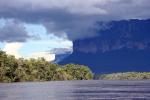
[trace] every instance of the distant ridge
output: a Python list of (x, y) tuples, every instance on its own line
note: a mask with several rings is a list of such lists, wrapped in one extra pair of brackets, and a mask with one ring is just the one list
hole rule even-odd
[(99, 36), (95, 37), (81, 40), (77, 40), (73, 42), (73, 53), (63, 60), (58, 63), (60, 64), (73, 63), (86, 65), (91, 67), (90, 68), (96, 73), (107, 73), (116, 72), (137, 71), (150, 71), (150, 19), (144, 20), (140, 20), (135, 19), (131, 20), (114, 21), (107, 23), (108, 28), (107, 29), (98, 31)]

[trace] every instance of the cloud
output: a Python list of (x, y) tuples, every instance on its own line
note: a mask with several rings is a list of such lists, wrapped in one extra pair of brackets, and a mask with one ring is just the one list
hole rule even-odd
[(54, 61), (55, 59), (55, 54), (51, 54), (48, 52), (36, 52), (31, 54), (27, 57), (28, 59), (32, 58), (36, 59), (41, 58), (43, 58), (47, 61)]
[(18, 22), (20, 21), (13, 20), (10, 20), (6, 21), (5, 25), (2, 27), (0, 27), (0, 42), (25, 42), (29, 37), (30, 39), (30, 37), (25, 30), (25, 28), (22, 23)]
[(47, 29), (48, 33), (57, 35), (58, 36), (64, 36), (64, 34), (67, 34), (68, 38), (72, 40), (80, 39), (85, 38), (92, 37), (97, 35), (96, 32), (98, 28), (97, 24), (95, 23), (98, 21), (109, 21), (113, 20), (130, 19), (136, 18), (139, 19), (145, 19), (150, 18), (150, 12), (149, 14), (150, 5), (150, 1), (148, 0), (12, 0), (1, 0), (0, 3), (0, 17), (7, 18), (14, 18), (22, 21), (28, 23), (36, 23), (44, 25)]
[(49, 51), (52, 53), (53, 53), (57, 55), (66, 54), (70, 54), (74, 51), (73, 50), (72, 48), (55, 48)]
[(25, 59), (36, 58), (34, 59), (42, 58), (42, 57), (47, 61), (51, 61), (55, 60), (55, 54), (51, 54), (50, 52), (34, 52), (30, 54), (27, 56), (24, 55), (24, 56), (20, 54), (19, 50), (23, 47), (23, 43), (18, 42), (15, 42), (11, 43), (6, 43), (3, 49), (3, 51), (5, 51), (8, 55), (12, 55), (16, 57), (16, 58), (20, 58), (24, 57)]
[[(16, 42), (14, 43), (6, 43), (4, 49), (3, 49), (8, 55), (12, 55), (16, 57), (16, 58), (20, 58), (24, 56), (20, 55), (19, 51), (23, 45), (23, 43)], [(35, 52), (31, 54), (27, 55), (29, 56), (24, 57), (26, 56), (23, 57), (27, 59), (33, 58), (37, 59), (42, 57), (47, 61), (54, 61), (55, 59), (55, 54), (51, 54), (48, 52)]]
[(9, 55), (13, 55), (17, 58), (20, 58), (21, 56), (19, 53), (19, 49), (21, 48), (23, 44), (21, 43), (16, 42), (14, 43), (6, 43), (4, 49), (3, 50)]

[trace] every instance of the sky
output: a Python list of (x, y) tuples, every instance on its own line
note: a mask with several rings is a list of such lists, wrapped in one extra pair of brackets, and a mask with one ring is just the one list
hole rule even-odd
[[(31, 36), (34, 36), (34, 38), (24, 42), (25, 41), (13, 41), (14, 38), (10, 38), (10, 40), (8, 41), (0, 42), (0, 47), (3, 51), (7, 51), (5, 52), (10, 55), (14, 55), (17, 58), (22, 58), (20, 57), (27, 58), (33, 58), (44, 57), (46, 60), (51, 61), (55, 59), (55, 54), (52, 54), (50, 51), (56, 48), (66, 48), (71, 49), (72, 47), (72, 41), (68, 40), (69, 39), (61, 38), (57, 37), (52, 34), (47, 35), (47, 31), (46, 30), (42, 25), (28, 24), (23, 24), (23, 28), (24, 27), (26, 32)], [(9, 21), (9, 23), (13, 23), (14, 20), (11, 20), (7, 21), (3, 19), (0, 20), (1, 25), (0, 26), (3, 28)], [(12, 34), (14, 33), (9, 33)], [(11, 32), (13, 32), (12, 30)], [(9, 35), (8, 36), (9, 38)]]
[(97, 22), (101, 21), (104, 22), (113, 21), (111, 20), (145, 19), (150, 18), (150, 12), (149, 14), (150, 4), (150, 0), (10, 0), (0, 0), (0, 48), (5, 51), (9, 54), (17, 56), (16, 58), (22, 57), (26, 58), (35, 57), (44, 57), (50, 60), (55, 59), (55, 54), (51, 54), (50, 51), (55, 48), (68, 48), (68, 49), (72, 48), (72, 41), (97, 36), (97, 30), (104, 29), (104, 26), (97, 25)]

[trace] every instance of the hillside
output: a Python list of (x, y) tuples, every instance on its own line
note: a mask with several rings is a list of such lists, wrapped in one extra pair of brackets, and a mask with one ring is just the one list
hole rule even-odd
[[(93, 72), (98, 73), (109, 73), (116, 72), (137, 71), (150, 71), (150, 60), (149, 62), (150, 56), (150, 20), (138, 20), (134, 19), (136, 20), (129, 20), (113, 21), (106, 24), (107, 28), (104, 29), (106, 30), (98, 30), (98, 36), (96, 37), (74, 41), (73, 44), (73, 53), (62, 61), (59, 62), (59, 64), (74, 63), (90, 66)], [(101, 25), (101, 23), (99, 23), (99, 28)]]

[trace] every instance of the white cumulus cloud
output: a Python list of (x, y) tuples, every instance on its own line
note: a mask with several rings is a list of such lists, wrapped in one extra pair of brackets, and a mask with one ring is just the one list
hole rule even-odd
[(9, 55), (13, 55), (17, 58), (20, 58), (21, 56), (19, 53), (19, 49), (21, 48), (23, 44), (18, 42), (13, 43), (15, 42), (11, 43), (6, 43), (4, 49), (3, 50)]
[(43, 58), (47, 61), (54, 61), (55, 59), (55, 54), (51, 54), (48, 52), (36, 52), (31, 54), (27, 57), (28, 59), (32, 58), (36, 59), (41, 58)]

